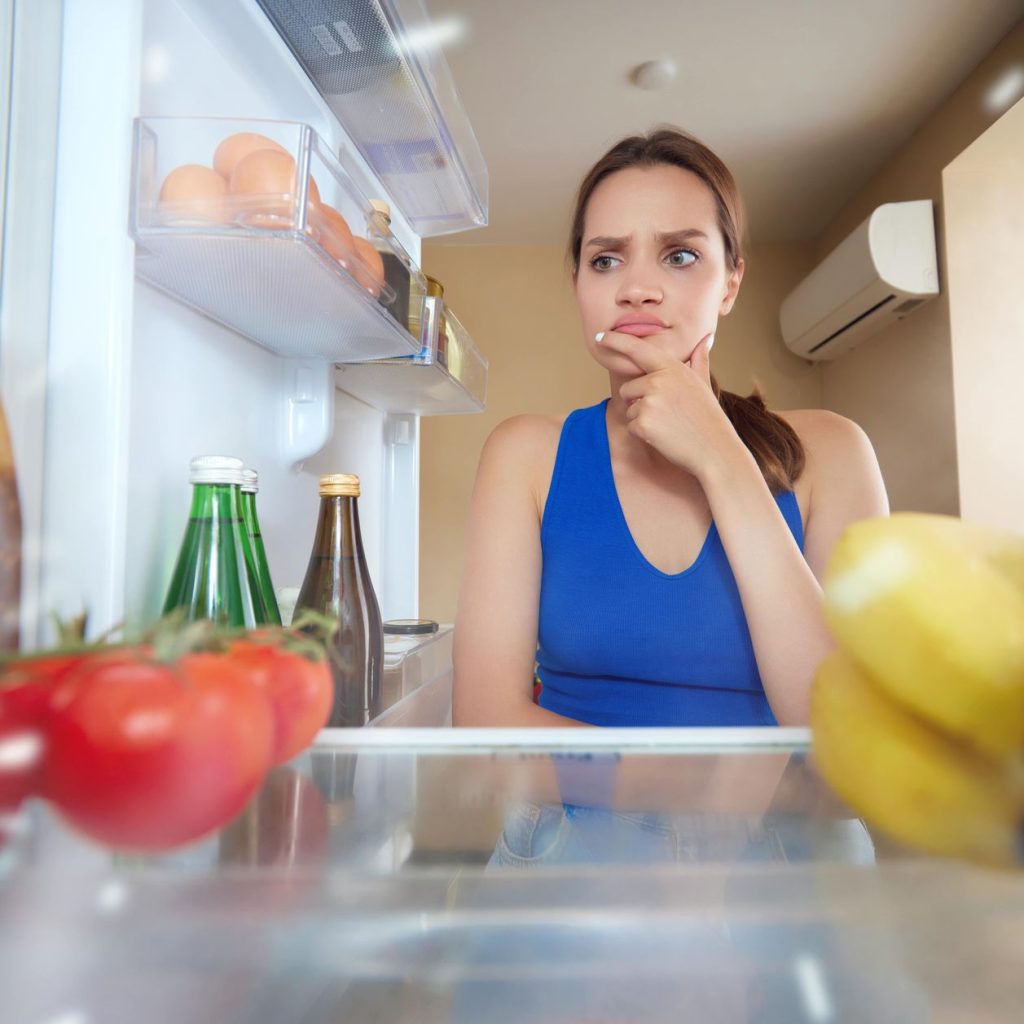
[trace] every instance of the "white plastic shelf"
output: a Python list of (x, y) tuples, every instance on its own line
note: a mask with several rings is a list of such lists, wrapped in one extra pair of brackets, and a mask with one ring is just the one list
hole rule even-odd
[(337, 382), (341, 389), (384, 411), (413, 413), (422, 416), (460, 414), (480, 412), (485, 407), (488, 361), (475, 346), (468, 332), (441, 298), (428, 297), (425, 302), (425, 344), (417, 355), (346, 364), (337, 368)]

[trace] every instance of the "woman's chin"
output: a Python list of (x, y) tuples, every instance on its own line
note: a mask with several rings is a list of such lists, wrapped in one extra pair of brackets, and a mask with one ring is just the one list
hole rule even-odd
[(610, 359), (600, 360), (601, 364), (615, 377), (623, 380), (634, 379), (645, 375), (645, 371), (634, 363), (628, 356), (617, 354)]

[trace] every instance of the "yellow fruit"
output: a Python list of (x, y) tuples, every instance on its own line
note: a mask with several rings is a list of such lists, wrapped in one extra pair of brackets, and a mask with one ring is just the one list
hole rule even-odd
[(830, 654), (819, 667), (812, 692), (811, 716), (814, 764), (822, 776), (851, 807), (880, 829), (905, 844), (934, 854), (962, 857), (987, 864), (1015, 865), (1024, 818), (1024, 773), (1019, 755), (996, 764), (935, 730), (893, 702), (840, 651)]
[(823, 588), (827, 622), (839, 646), (862, 667), (882, 690), (917, 714), (995, 758), (1024, 746), (1024, 539), (942, 516), (905, 513), (855, 523), (842, 535), (830, 559)]

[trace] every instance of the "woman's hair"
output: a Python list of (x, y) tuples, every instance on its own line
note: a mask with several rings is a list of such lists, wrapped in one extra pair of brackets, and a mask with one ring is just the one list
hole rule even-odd
[[(663, 127), (642, 135), (628, 137), (615, 145), (591, 168), (579, 188), (572, 224), (568, 254), (574, 279), (579, 270), (585, 215), (590, 198), (601, 181), (620, 170), (670, 165), (692, 172), (708, 186), (716, 202), (718, 224), (723, 237), (728, 271), (735, 271), (742, 257), (744, 218), (743, 204), (731, 172), (712, 151), (695, 138), (678, 129)], [(753, 455), (773, 494), (792, 488), (805, 466), (804, 449), (795, 431), (780, 417), (768, 410), (759, 390), (746, 397), (722, 390), (712, 374), (711, 383), (715, 395), (738, 435)]]

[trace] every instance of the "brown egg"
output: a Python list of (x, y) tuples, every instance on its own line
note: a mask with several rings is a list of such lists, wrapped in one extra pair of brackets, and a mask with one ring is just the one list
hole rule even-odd
[(287, 152), (283, 147), (273, 140), (261, 134), (248, 132), (243, 132), (228, 136), (217, 146), (213, 159), (213, 168), (228, 181), (237, 165), (244, 157), (255, 151), (266, 149), (275, 150), (283, 153)]
[(346, 220), (335, 208), (327, 204), (321, 204), (317, 209), (312, 221), (315, 231), (314, 235), (326, 251), (335, 259), (343, 263), (350, 258), (354, 249), (354, 241), (352, 233)]
[(164, 223), (187, 224), (223, 222), (229, 218), (226, 203), (227, 183), (221, 175), (207, 167), (195, 164), (186, 164), (176, 168), (165, 178), (160, 190), (161, 217)]
[(362, 262), (361, 265), (351, 264), (350, 269), (354, 276), (375, 298), (379, 296), (385, 280), (383, 259), (381, 255), (369, 241), (359, 237), (353, 237), (353, 243), (356, 254)]
[[(238, 198), (235, 204), (239, 221), (250, 225), (279, 228), (293, 226), (295, 222), (295, 198), (296, 164), (292, 156), (281, 150), (264, 149), (253, 151), (241, 159), (235, 167), (229, 182), (229, 193)], [(311, 207), (317, 207), (320, 202), (319, 191), (314, 180), (310, 178), (308, 197)]]

